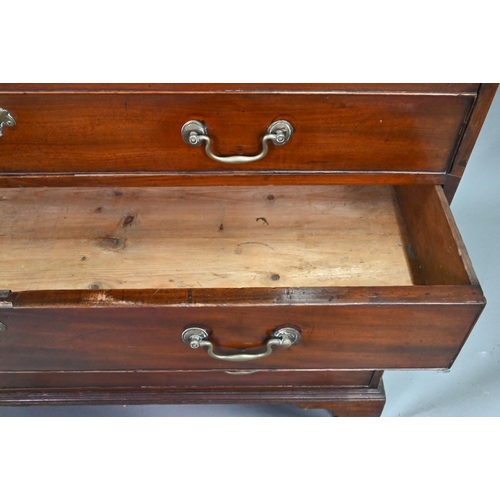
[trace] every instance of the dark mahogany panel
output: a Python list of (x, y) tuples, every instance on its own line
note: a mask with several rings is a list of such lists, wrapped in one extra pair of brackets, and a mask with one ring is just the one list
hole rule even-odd
[[(21, 370), (94, 370), (241, 369), (245, 368), (318, 369), (446, 368), (452, 364), (485, 303), (480, 294), (475, 298), (469, 294), (472, 287), (466, 287), (468, 292), (450, 297), (447, 304), (436, 297), (420, 302), (369, 303), (366, 298), (362, 303), (336, 303), (335, 297), (326, 305), (285, 305), (243, 304), (202, 307), (195, 305), (144, 307), (123, 306), (116, 307), (15, 308), (2, 310), (1, 321), (9, 327), (0, 337), (0, 371)], [(277, 346), (271, 356), (246, 363), (213, 359), (202, 348), (195, 351), (181, 341), (181, 332), (189, 325), (202, 325), (211, 328), (213, 341), (219, 353), (234, 353), (243, 348), (250, 352), (261, 350), (271, 332), (278, 326), (293, 325), (302, 330), (302, 338), (299, 344), (288, 349)]]
[[(449, 166), (460, 139), (462, 129), (475, 98), (475, 94), (393, 93), (342, 92), (338, 93), (312, 92), (281, 93), (247, 92), (112, 93), (108, 92), (24, 93), (0, 92), (0, 107), (10, 110), (18, 125), (12, 128), (6, 126), (0, 144), (0, 163), (4, 173), (50, 173), (211, 172), (358, 172), (367, 171), (390, 172), (445, 172)], [(243, 165), (229, 165), (209, 159), (202, 148), (185, 145), (180, 133), (183, 123), (193, 119), (205, 122), (213, 142), (213, 151), (220, 155), (256, 155), (261, 149), (261, 138), (273, 121), (286, 118), (296, 130), (289, 143), (281, 147), (271, 146), (269, 153), (263, 160)]]

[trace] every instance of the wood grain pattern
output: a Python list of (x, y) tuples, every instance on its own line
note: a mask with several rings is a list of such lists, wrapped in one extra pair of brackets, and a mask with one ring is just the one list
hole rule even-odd
[(1, 310), (0, 319), (8, 328), (0, 337), (0, 371), (85, 371), (209, 369), (243, 369), (243, 364), (229, 360), (219, 360), (209, 357), (204, 349), (193, 350), (181, 340), (181, 332), (190, 325), (201, 325), (212, 330), (212, 339), (218, 352), (229, 354), (245, 349), (249, 352), (260, 352), (272, 331), (281, 325), (292, 325), (301, 329), (302, 337), (299, 344), (288, 349), (278, 347), (270, 356), (245, 363), (244, 369), (303, 369), (358, 370), (428, 368), (449, 368), (455, 359), (484, 305), (484, 298), (479, 294), (467, 302), (458, 296), (441, 303), (370, 303), (367, 298), (364, 303), (343, 304), (332, 301), (324, 305), (302, 305), (293, 307), (281, 304), (271, 306), (257, 303), (222, 305), (215, 307), (183, 304), (153, 307), (128, 305), (117, 307), (15, 308)]
[[(232, 172), (240, 169), (257, 173), (293, 170), (319, 172), (325, 171), (446, 172), (460, 137), (459, 133), (475, 99), (475, 95), (431, 94), (309, 93), (182, 93), (12, 93), (0, 91), (0, 106), (9, 110), (17, 122), (16, 127), (7, 130), (1, 140), (0, 159), (3, 173), (11, 173), (188, 172)], [(288, 119), (296, 131), (289, 143), (282, 147), (271, 147), (268, 155), (260, 161), (240, 166), (223, 164), (209, 159), (202, 148), (194, 148), (185, 144), (179, 132), (183, 124), (192, 119), (204, 121), (212, 138), (214, 152), (223, 156), (236, 154), (255, 155), (261, 150), (260, 139), (272, 122), (278, 119)]]
[(446, 283), (455, 285), (478, 284), (477, 280), (465, 247), (459, 233), (441, 187), (437, 186), (397, 186), (396, 190), (409, 237), (408, 254), (417, 262), (422, 284), (433, 285)]
[(211, 288), (344, 286), (395, 285), (404, 286), (412, 283), (398, 217), (393, 188), (389, 186), (330, 186), (326, 187), (196, 188), (142, 188), (106, 189), (84, 188), (0, 189), (0, 213), (4, 222), (0, 235), (0, 288), (14, 291), (72, 289)]

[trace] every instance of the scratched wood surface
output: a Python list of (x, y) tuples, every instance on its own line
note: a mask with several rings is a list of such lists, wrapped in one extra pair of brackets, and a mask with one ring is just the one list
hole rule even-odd
[(352, 92), (436, 94), (473, 94), (478, 92), (479, 84), (475, 83), (372, 83), (244, 83), (184, 83), (180, 84), (170, 83), (68, 83), (2, 83), (0, 89), (4, 92), (20, 93), (85, 92), (95, 93), (110, 92), (132, 93), (136, 92), (167, 93), (215, 93), (219, 92), (254, 93), (264, 92), (269, 93), (292, 93), (315, 92), (333, 93)]
[(296, 187), (277, 186), (273, 187), (137, 188), (64, 188), (0, 189), (0, 212), (3, 222), (0, 234), (0, 288), (13, 290), (184, 288), (294, 287), (395, 285), (400, 286), (413, 284), (405, 249), (405, 237), (393, 188), (389, 186), (310, 186)]

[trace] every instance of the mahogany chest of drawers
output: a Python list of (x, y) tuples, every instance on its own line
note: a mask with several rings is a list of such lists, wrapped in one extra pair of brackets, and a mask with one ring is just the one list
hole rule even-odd
[(379, 415), (384, 407), (383, 371), (393, 369), (443, 369), (451, 367), (486, 302), (449, 207), (497, 87), (493, 84), (289, 85), (4, 85), (0, 85), (0, 255), (0, 404), (291, 403), (308, 408), (328, 408), (336, 415)]

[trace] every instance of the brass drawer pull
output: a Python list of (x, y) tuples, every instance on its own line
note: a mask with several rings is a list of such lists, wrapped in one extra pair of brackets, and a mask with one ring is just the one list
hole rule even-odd
[(197, 327), (186, 328), (182, 334), (182, 340), (193, 349), (201, 347), (207, 347), (207, 352), (212, 358), (229, 361), (250, 361), (268, 356), (272, 353), (272, 346), (282, 346), (287, 348), (299, 342), (300, 338), (300, 331), (292, 327), (283, 327), (273, 332), (266, 344), (266, 349), (264, 352), (252, 354), (241, 353), (228, 355), (222, 355), (214, 353), (214, 346), (210, 340), (208, 340), (210, 335), (207, 330)]
[(3, 126), (14, 127), (16, 124), (16, 122), (8, 110), (1, 108), (0, 109), (0, 138), (2, 135), (2, 128)]
[(187, 144), (191, 146), (199, 146), (205, 141), (205, 153), (212, 159), (220, 162), (234, 164), (240, 164), (252, 162), (260, 160), (266, 156), (268, 152), (268, 146), (267, 142), (270, 141), (276, 146), (281, 146), (287, 143), (290, 139), (293, 133), (293, 127), (287, 120), (279, 120), (272, 123), (262, 139), (262, 151), (258, 155), (252, 156), (244, 156), (240, 155), (223, 157), (215, 155), (210, 149), (211, 141), (207, 133), (207, 127), (200, 121), (193, 120), (185, 123), (181, 130), (182, 137)]

